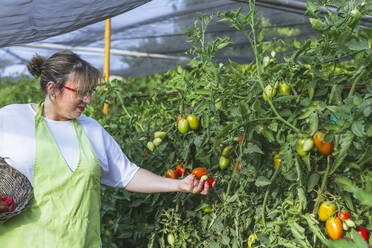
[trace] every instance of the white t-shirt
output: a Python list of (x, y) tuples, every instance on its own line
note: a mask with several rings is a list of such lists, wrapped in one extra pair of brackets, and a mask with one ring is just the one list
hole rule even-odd
[[(33, 181), (33, 169), (35, 158), (35, 117), (36, 113), (31, 106), (31, 104), (11, 104), (0, 109), (0, 157), (4, 157), (9, 165), (15, 168), (25, 175), (32, 184)], [(117, 143), (107, 131), (95, 120), (86, 116), (82, 115), (77, 118), (93, 147), (100, 163), (101, 171), (101, 183), (115, 187), (125, 187), (140, 167), (130, 162)], [(78, 143), (72, 122), (70, 121), (54, 121), (45, 118), (46, 123), (56, 142), (64, 159), (72, 171), (76, 168), (79, 157), (79, 150)]]

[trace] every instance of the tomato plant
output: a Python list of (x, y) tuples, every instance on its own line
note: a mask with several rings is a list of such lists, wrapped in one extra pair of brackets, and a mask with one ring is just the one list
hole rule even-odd
[[(114, 80), (98, 86), (96, 95), (86, 109), (84, 114), (97, 120), (115, 139), (128, 158), (137, 165), (158, 174), (175, 169), (178, 177), (181, 171), (174, 167), (182, 162), (185, 168), (204, 167), (208, 172), (208, 185), (219, 183), (204, 196), (186, 194), (178, 192), (163, 194), (138, 194), (102, 185), (101, 234), (104, 247), (167, 247), (167, 235), (171, 233), (175, 236), (174, 247), (293, 247), (333, 247), (346, 248), (358, 246), (353, 242), (356, 225), (370, 230), (372, 178), (370, 167), (372, 143), (372, 95), (370, 81), (372, 77), (371, 34), (370, 28), (356, 23), (360, 12), (361, 16), (367, 15), (371, 5), (362, 5), (362, 1), (307, 1), (307, 16), (318, 37), (307, 39), (296, 25), (284, 30), (263, 17), (259, 19), (252, 0), (240, 9), (211, 15), (201, 15), (188, 34), (191, 48), (188, 55), (194, 58), (185, 65), (164, 73), (138, 78), (128, 78), (126, 83)], [(326, 229), (318, 217), (321, 203), (326, 199), (337, 204), (336, 208), (349, 213), (353, 217), (342, 221), (342, 214), (337, 215), (344, 226), (345, 239), (333, 244), (328, 238)], [(37, 101), (37, 81), (0, 83), (0, 103)], [(218, 54), (221, 48), (240, 54), (231, 44), (239, 32), (249, 44), (253, 63), (239, 64), (232, 57), (220, 64)], [(229, 26), (237, 31), (233, 37), (214, 38), (208, 30), (208, 23)], [(313, 137), (319, 129), (326, 134), (322, 143), (332, 142), (332, 156), (325, 156), (315, 147)], [(192, 113), (199, 118), (201, 128), (194, 132), (188, 132), (191, 128), (184, 113)], [(276, 34), (301, 32), (295, 40), (273, 39)], [(208, 215), (201, 209), (195, 211), (203, 202), (213, 203), (213, 211)], [(230, 157), (220, 158), (226, 145), (234, 150)], [(335, 215), (325, 211), (321, 218), (327, 221)], [(101, 113), (106, 103), (111, 106), (108, 116)], [(289, 95), (281, 87), (281, 83), (290, 85)], [(152, 141), (157, 137), (163, 141), (156, 148)], [(263, 95), (266, 86), (271, 86), (271, 94)], [(229, 169), (225, 159), (234, 165)], [(258, 239), (248, 239), (255, 233)], [(328, 6), (334, 6), (337, 11), (333, 12)], [(273, 170), (277, 163), (281, 170)], [(242, 168), (237, 174), (239, 162)], [(320, 9), (328, 10), (320, 14)]]

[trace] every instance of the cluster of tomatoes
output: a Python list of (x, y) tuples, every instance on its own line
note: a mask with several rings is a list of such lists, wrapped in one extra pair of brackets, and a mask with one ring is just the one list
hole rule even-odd
[[(350, 228), (356, 228), (355, 223), (351, 219), (349, 213), (345, 211), (340, 211), (335, 214), (336, 208), (335, 204), (330, 202), (326, 201), (320, 205), (318, 214), (321, 221), (326, 222), (325, 226), (329, 237), (333, 240), (339, 239), (343, 237), (343, 230), (347, 231)], [(364, 240), (368, 242), (368, 234), (365, 228), (357, 228), (356, 231), (362, 236)]]
[(326, 133), (321, 131), (317, 131), (313, 136), (312, 138), (308, 138), (298, 139), (297, 142), (296, 148), (297, 152), (301, 157), (306, 156), (313, 147), (315, 143), (315, 145), (319, 152), (324, 155), (327, 156), (331, 154), (333, 150), (333, 144), (330, 142), (324, 142), (324, 137)]
[(167, 132), (160, 131), (156, 131), (154, 134), (154, 138), (153, 140), (148, 142), (147, 144), (147, 148), (151, 151), (153, 151), (154, 150), (156, 146), (160, 145), (162, 143), (162, 139), (165, 137), (166, 133)]
[(199, 127), (199, 122), (198, 118), (194, 115), (188, 115), (187, 117), (185, 116), (178, 116), (177, 119), (177, 126), (180, 133), (183, 134), (187, 133), (189, 129), (189, 127), (194, 130), (197, 130)]
[[(178, 179), (179, 177), (186, 176), (190, 173), (189, 172), (187, 169), (186, 170), (182, 164), (178, 164), (175, 170), (171, 169), (169, 169), (166, 173), (166, 177), (174, 179)], [(192, 175), (202, 180), (207, 181), (210, 186), (212, 186), (214, 182), (214, 180), (212, 176), (208, 176), (208, 174), (207, 170), (203, 167), (199, 167), (192, 170)]]
[[(233, 146), (229, 145), (228, 144), (223, 150), (221, 155), (219, 159), (219, 166), (222, 170), (226, 169), (229, 164), (230, 164), (230, 160), (229, 157), (233, 154), (234, 150)], [(242, 136), (238, 137), (236, 137), (235, 136), (234, 141), (236, 141), (238, 145), (240, 141), (243, 141), (244, 137)], [(238, 170), (240, 170), (240, 163), (239, 163), (235, 165), (235, 168)]]

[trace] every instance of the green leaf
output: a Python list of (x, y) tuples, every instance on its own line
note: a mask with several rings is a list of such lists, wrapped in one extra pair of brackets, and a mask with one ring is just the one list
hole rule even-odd
[(271, 181), (267, 178), (263, 176), (259, 176), (256, 181), (255, 184), (257, 187), (261, 187), (266, 186), (271, 184)]
[(354, 243), (355, 247), (366, 248), (368, 248), (368, 244), (356, 230), (352, 229), (351, 232), (351, 236), (354, 241)]
[(342, 134), (342, 140), (340, 144), (340, 148), (339, 152), (338, 152), (334, 163), (333, 166), (331, 174), (335, 171), (337, 170), (337, 169), (342, 163), (348, 154), (349, 149), (355, 136), (354, 135), (351, 131), (347, 131), (343, 136)]
[(360, 51), (367, 49), (368, 49), (368, 42), (366, 41), (351, 41), (347, 43), (346, 42), (347, 47), (351, 50)]
[(264, 154), (264, 153), (257, 145), (253, 144), (248, 144), (246, 148), (244, 149), (244, 153), (246, 154), (259, 153)]
[(318, 118), (318, 114), (316, 112), (312, 112), (314, 113), (311, 113), (309, 118), (310, 122), (310, 126), (309, 131), (308, 130), (310, 136), (313, 136), (318, 129), (318, 125), (319, 121)]
[(311, 174), (308, 181), (307, 186), (307, 192), (311, 192), (318, 183), (320, 178), (320, 175), (319, 174), (314, 172), (314, 173)]
[(365, 131), (364, 130), (364, 125), (363, 120), (361, 120), (354, 122), (352, 125), (352, 131), (356, 136), (361, 137), (365, 137), (366, 135)]

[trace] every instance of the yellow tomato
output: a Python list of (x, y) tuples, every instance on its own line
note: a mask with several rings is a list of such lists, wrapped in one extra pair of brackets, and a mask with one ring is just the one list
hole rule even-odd
[(319, 213), (319, 218), (321, 221), (325, 221), (329, 219), (333, 214), (335, 212), (336, 208), (335, 204), (331, 203), (327, 201), (325, 201), (320, 205), (318, 215)]

